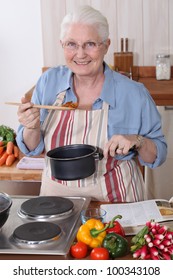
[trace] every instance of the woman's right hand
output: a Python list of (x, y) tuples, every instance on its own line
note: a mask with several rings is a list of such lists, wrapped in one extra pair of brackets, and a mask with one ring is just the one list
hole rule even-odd
[(40, 109), (36, 108), (34, 108), (32, 103), (25, 97), (22, 97), (21, 102), (22, 104), (19, 106), (17, 114), (18, 116), (18, 120), (20, 124), (29, 129), (33, 129), (40, 128)]

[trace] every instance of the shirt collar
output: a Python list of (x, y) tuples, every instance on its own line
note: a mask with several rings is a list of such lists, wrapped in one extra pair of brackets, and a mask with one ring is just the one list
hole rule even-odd
[(72, 87), (72, 77), (73, 73), (72, 72), (69, 68), (65, 67), (63, 67), (63, 72), (61, 80), (61, 83), (59, 87), (59, 92), (57, 94), (61, 92), (65, 91), (71, 87)]
[[(110, 105), (115, 104), (115, 80), (113, 76), (113, 72), (105, 62), (104, 63), (104, 72), (105, 78), (103, 86), (100, 97), (102, 100)], [(62, 82), (59, 88), (59, 93), (65, 91), (70, 88), (73, 89), (73, 79), (72, 81), (73, 72), (69, 69), (66, 67), (65, 66), (64, 71), (62, 77)]]
[(102, 90), (100, 97), (101, 99), (110, 105), (116, 104), (115, 103), (115, 80), (113, 76), (113, 72), (105, 62), (104, 65), (104, 72), (105, 78)]

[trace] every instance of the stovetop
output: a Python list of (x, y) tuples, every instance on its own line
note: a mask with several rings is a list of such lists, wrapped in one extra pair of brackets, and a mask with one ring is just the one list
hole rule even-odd
[(46, 244), (45, 243), (35, 244), (22, 244), (14, 242), (13, 235), (14, 230), (19, 227), (27, 223), (33, 223), (44, 222), (44, 218), (40, 221), (31, 219), (28, 217), (22, 217), (19, 212), (21, 205), (26, 201), (30, 199), (36, 197), (30, 196), (12, 196), (12, 204), (9, 216), (6, 222), (0, 230), (0, 254), (33, 254), (56, 255), (64, 255), (68, 253), (70, 248), (71, 244), (75, 237), (78, 229), (81, 223), (80, 214), (83, 209), (87, 208), (90, 202), (90, 198), (82, 197), (65, 197), (72, 201), (74, 205), (72, 211), (63, 216), (55, 217), (53, 216), (45, 220), (56, 225), (60, 228), (60, 233), (59, 237), (54, 239)]

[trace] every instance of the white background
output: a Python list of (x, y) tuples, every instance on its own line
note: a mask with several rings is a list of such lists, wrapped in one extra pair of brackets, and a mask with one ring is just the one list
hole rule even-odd
[[(1, 275), (2, 279), (8, 279), (12, 280), (16, 279), (21, 280), (25, 279), (30, 280), (47, 280), (51, 279), (55, 280), (59, 279), (84, 280), (98, 280), (102, 279), (107, 280), (113, 280), (117, 279), (122, 280), (126, 279), (131, 280), (151, 280), (163, 280), (167, 271), (170, 271), (171, 267), (171, 261), (147, 261), (141, 260), (121, 261), (116, 259), (114, 260), (106, 261), (74, 260), (70, 261), (50, 260), (49, 261), (43, 260), (38, 261), (38, 260), (33, 261), (33, 260), (24, 261), (20, 260), (12, 261), (1, 261), (0, 263)], [(67, 275), (63, 274), (57, 275), (49, 275), (49, 268), (51, 269), (56, 268), (60, 273), (64, 270), (65, 274), (69, 269), (73, 269), (73, 273), (76, 273), (76, 275)], [(31, 275), (31, 268), (39, 270), (47, 270), (47, 275)], [(20, 270), (20, 275), (14, 275), (14, 269)], [(77, 270), (83, 271), (83, 275), (77, 275)], [(97, 276), (95, 273), (92, 273), (92, 269), (97, 272)], [(141, 275), (134, 272), (138, 272), (142, 271)], [(26, 273), (26, 275), (22, 275), (22, 271)], [(115, 273), (120, 270), (120, 274)], [(126, 275), (121, 273), (126, 271)], [(152, 274), (153, 270), (156, 273), (156, 274)], [(157, 272), (161, 272), (158, 276)], [(128, 273), (129, 270), (132, 273)], [(130, 270), (127, 269), (130, 268)]]
[(17, 114), (17, 107), (15, 107), (4, 105), (4, 102), (9, 101), (13, 101), (20, 102), (21, 96), (31, 88), (36, 82), (41, 73), (41, 68), (43, 65), (42, 31), (41, 28), (41, 21), (40, 0), (0, 0), (0, 93), (1, 97), (0, 102), (0, 125), (3, 124), (8, 125), (15, 129), (18, 127)]

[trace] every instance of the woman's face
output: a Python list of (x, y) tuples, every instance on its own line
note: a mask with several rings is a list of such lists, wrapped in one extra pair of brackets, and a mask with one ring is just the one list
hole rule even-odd
[(65, 37), (61, 43), (64, 48), (64, 53), (67, 66), (71, 69), (74, 74), (85, 76), (90, 76), (96, 75), (102, 70), (104, 57), (107, 52), (110, 43), (109, 39), (103, 42), (101, 40), (95, 28), (91, 25), (77, 23), (70, 25), (67, 32)]

